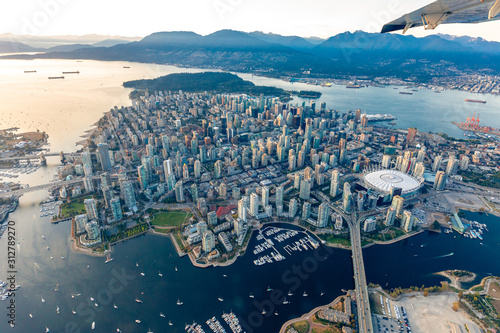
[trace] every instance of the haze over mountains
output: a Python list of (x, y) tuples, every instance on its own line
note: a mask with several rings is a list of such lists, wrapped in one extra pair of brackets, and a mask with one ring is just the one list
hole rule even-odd
[[(324, 40), (255, 32), (248, 33), (230, 30), (221, 30), (205, 36), (190, 32), (157, 32), (133, 42), (111, 41), (90, 45), (78, 44), (53, 47), (47, 53), (34, 56), (15, 56), (19, 58), (54, 58), (77, 59), (116, 60), (171, 64), (190, 67), (219, 68), (235, 71), (263, 73), (270, 76), (293, 76), (306, 75), (319, 77), (344, 76), (354, 75), (361, 76), (391, 76), (425, 81), (431, 77), (439, 75), (457, 75), (478, 73), (499, 75), (500, 71), (500, 43), (487, 41), (477, 38), (436, 35), (421, 38), (391, 34), (366, 33), (361, 31), (342, 33)], [(32, 52), (36, 50), (27, 45), (16, 43), (9, 45), (14, 52)], [(4, 51), (8, 44), (0, 42), (0, 51)]]

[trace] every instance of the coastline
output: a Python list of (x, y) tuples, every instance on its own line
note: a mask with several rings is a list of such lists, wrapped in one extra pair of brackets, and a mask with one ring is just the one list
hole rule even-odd
[(325, 305), (319, 306), (304, 314), (300, 317), (289, 320), (283, 324), (279, 332), (280, 333), (285, 333), (287, 327), (293, 324), (301, 321), (308, 320), (313, 316), (319, 311), (335, 305), (336, 303), (340, 302), (341, 299), (346, 297), (350, 292), (351, 291), (346, 291), (348, 292), (344, 295), (339, 296), (336, 298), (331, 302)]

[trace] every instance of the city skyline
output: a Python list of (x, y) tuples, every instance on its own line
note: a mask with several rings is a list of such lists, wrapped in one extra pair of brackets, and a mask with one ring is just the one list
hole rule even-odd
[[(63, 0), (50, 0), (40, 1), (31, 0), (20, 3), (0, 3), (0, 33), (10, 33), (18, 35), (54, 36), (71, 35), (80, 36), (90, 34), (117, 36), (143, 37), (155, 32), (164, 31), (193, 31), (203, 36), (224, 29), (229, 29), (247, 32), (257, 31), (291, 36), (327, 38), (343, 32), (361, 30), (369, 32), (379, 32), (384, 24), (431, 2), (427, 0), (421, 0), (411, 3), (402, 3), (397, 0), (390, 0), (374, 3), (364, 0), (362, 5), (345, 3), (341, 5), (323, 1), (315, 1), (313, 4), (295, 0), (285, 2), (281, 0), (270, 3), (258, 0), (251, 3), (240, 0), (214, 0), (209, 2), (196, 0), (180, 3), (159, 3), (149, 0), (140, 4), (132, 1), (121, 2), (111, 1), (102, 4), (94, 0), (83, 3)], [(420, 37), (437, 33), (481, 37), (487, 40), (500, 41), (500, 37), (497, 33), (500, 21), (477, 24), (459, 24), (441, 25), (436, 29), (427, 31), (422, 28), (410, 29), (407, 34)], [(296, 14), (301, 13), (300, 19)]]

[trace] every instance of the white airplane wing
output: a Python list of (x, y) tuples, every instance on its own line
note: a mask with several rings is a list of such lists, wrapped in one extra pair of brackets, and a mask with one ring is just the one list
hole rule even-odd
[(412, 12), (384, 25), (382, 29), (382, 33), (400, 30), (404, 33), (410, 28), (419, 26), (423, 26), (426, 30), (435, 28), (442, 23), (477, 23), (500, 19), (500, 0), (438, 0), (430, 4)]

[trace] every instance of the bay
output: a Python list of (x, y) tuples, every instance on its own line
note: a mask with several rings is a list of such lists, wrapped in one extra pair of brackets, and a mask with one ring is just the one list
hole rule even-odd
[[(46, 197), (46, 192), (34, 192), (21, 197), (19, 208), (8, 218), (16, 223), (17, 281), (21, 286), (16, 295), (16, 332), (44, 331), (46, 325), (54, 332), (85, 332), (90, 330), (91, 321), (96, 321), (96, 332), (116, 331), (118, 327), (125, 332), (183, 332), (185, 324), (195, 321), (201, 324), (211, 317), (233, 310), (246, 325), (247, 332), (276, 332), (284, 322), (331, 301), (345, 290), (353, 287), (350, 251), (320, 249), (316, 259), (312, 251), (298, 253), (281, 262), (269, 265), (255, 266), (252, 261), (256, 258), (250, 251), (230, 266), (202, 269), (193, 267), (188, 259), (178, 257), (169, 239), (161, 236), (147, 235), (116, 246), (112, 263), (104, 264), (104, 259), (73, 253), (70, 249), (70, 224), (51, 225), (48, 218), (40, 218), (38, 203)], [(0, 63), (0, 112), (2, 128), (16, 126), (22, 131), (40, 129), (48, 132), (51, 151), (73, 151), (79, 148), (75, 145), (100, 117), (113, 106), (130, 105), (128, 90), (121, 86), (123, 81), (188, 71), (177, 67), (149, 64), (63, 60), (8, 61), (3, 59)], [(474, 213), (471, 218), (488, 225), (490, 231), (482, 242), (452, 235), (425, 233), (391, 245), (370, 247), (364, 251), (367, 280), (389, 288), (435, 284), (444, 279), (432, 273), (445, 269), (467, 269), (478, 273), (478, 279), (489, 274), (500, 275), (500, 227), (500, 218)], [(412, 95), (399, 95), (393, 87), (381, 88), (346, 89), (342, 86), (320, 87), (240, 74), (244, 78), (259, 84), (297, 90), (320, 90), (324, 94), (317, 102), (325, 101), (328, 107), (342, 111), (359, 108), (369, 113), (390, 113), (398, 117), (396, 127), (416, 126), (419, 130), (442, 131), (455, 137), (463, 134), (448, 119), (460, 121), (467, 113), (480, 112), (482, 121), (498, 128), (499, 97), (490, 95), (474, 97), (487, 100), (487, 104), (464, 103), (471, 94), (455, 91), (447, 91), (437, 94), (429, 90), (420, 90)], [(59, 162), (55, 158), (47, 160), (49, 165), (30, 175), (22, 175), (16, 180), (33, 185), (50, 182)], [(273, 305), (278, 314), (261, 315), (261, 306), (272, 300), (268, 288), (285, 293), (297, 286), (287, 305)], [(131, 279), (124, 288), (112, 288), (109, 283), (120, 274), (130, 275)], [(48, 80), (47, 77), (67, 70), (80, 70), (80, 74), (60, 80)], [(6, 256), (0, 260), (0, 279), (6, 280), (7, 260)], [(0, 331), (10, 330), (6, 318), (7, 309), (3, 307)], [(4, 236), (0, 241), (0, 252), (6, 254), (7, 243)], [(37, 69), (36, 75), (24, 74), (24, 70)], [(294, 103), (310, 102), (305, 99), (294, 98)], [(98, 300), (99, 306), (90, 303), (90, 296)], [(134, 298), (143, 299), (143, 304), (135, 303)], [(180, 298), (185, 305), (175, 305)], [(70, 310), (79, 308), (76, 316)], [(74, 299), (71, 294), (82, 294)], [(256, 299), (248, 297), (251, 291)], [(253, 237), (250, 246), (257, 242)], [(159, 317), (161, 311), (167, 318)], [(301, 295), (307, 290), (307, 298)], [(61, 313), (55, 313), (58, 305)], [(166, 325), (172, 319), (173, 326)], [(203, 69), (188, 69), (195, 72)], [(113, 302), (120, 308), (114, 309)]]

